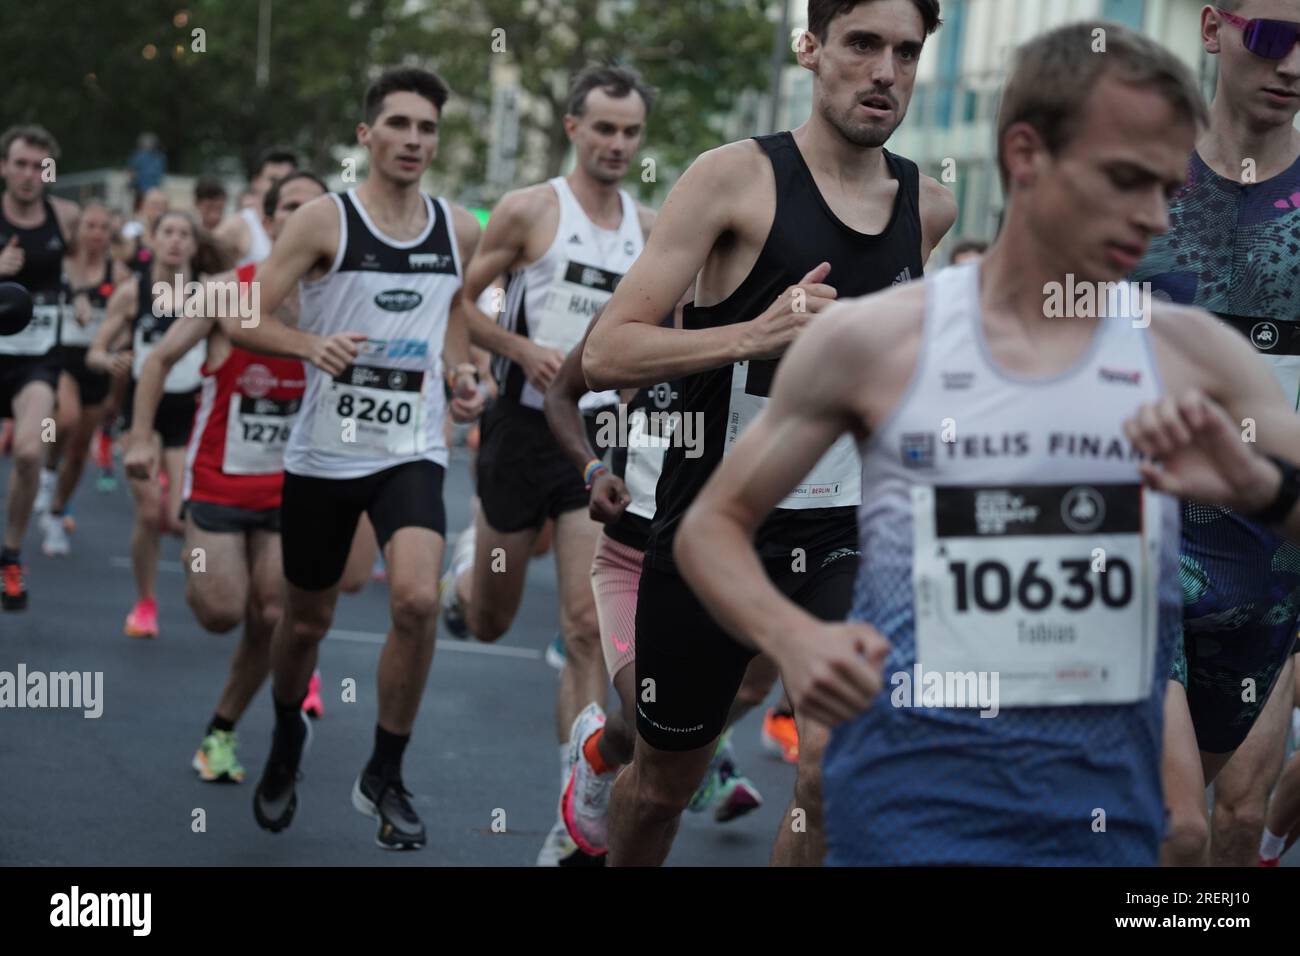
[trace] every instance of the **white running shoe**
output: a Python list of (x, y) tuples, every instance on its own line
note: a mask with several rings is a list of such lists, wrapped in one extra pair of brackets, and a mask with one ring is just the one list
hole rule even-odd
[(598, 774), (587, 759), (583, 749), (585, 742), (605, 724), (607, 718), (599, 705), (592, 702), (575, 719), (571, 733), (569, 747), (570, 775), (561, 798), (560, 812), (569, 835), (581, 850), (592, 857), (607, 853), (609, 795), (617, 773)]
[(604, 857), (594, 858), (587, 855), (577, 846), (569, 835), (563, 821), (558, 819), (550, 831), (538, 856), (535, 865), (541, 867), (599, 866), (604, 864)]
[(57, 481), (57, 472), (41, 467), (38, 493), (33, 506), (33, 514), (46, 514), (50, 505)]
[(70, 540), (65, 527), (63, 515), (53, 515), (47, 511), (41, 513), (39, 520), (43, 536), (42, 551), (45, 556), (65, 556), (69, 554), (70, 548)]

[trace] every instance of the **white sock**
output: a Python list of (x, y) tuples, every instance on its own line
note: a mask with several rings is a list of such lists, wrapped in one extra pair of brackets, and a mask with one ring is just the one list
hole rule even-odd
[(1271, 860), (1279, 858), (1285, 846), (1285, 835), (1281, 836), (1275, 835), (1266, 827), (1261, 840), (1260, 855), (1262, 859)]

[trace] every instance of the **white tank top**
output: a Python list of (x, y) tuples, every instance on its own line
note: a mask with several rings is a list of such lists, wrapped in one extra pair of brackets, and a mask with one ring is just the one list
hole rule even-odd
[(272, 246), (271, 241), (263, 227), (259, 209), (245, 208), (240, 210), (239, 214), (248, 226), (250, 238), (248, 253), (236, 264), (236, 268), (249, 263), (259, 263), (268, 257)]
[[(636, 204), (627, 192), (621, 189), (622, 219), (618, 230), (599, 229), (586, 215), (564, 176), (548, 180), (559, 199), (559, 218), (554, 239), (542, 258), (508, 275), (504, 309), (499, 320), (505, 328), (527, 336), (538, 344), (569, 353), (581, 340), (594, 314), (610, 299), (617, 284), (643, 249), (643, 237)], [(521, 368), (503, 357), (494, 357), (493, 370), (505, 398), (534, 409), (542, 409), (543, 395), (527, 383)], [(578, 405), (585, 412), (618, 402), (616, 390), (585, 394)]]
[(1159, 637), (1155, 612), (1178, 608), (1176, 501), (1141, 491), (1136, 455), (1122, 433), (1124, 421), (1163, 393), (1148, 333), (1126, 313), (1102, 319), (1059, 319), (1094, 324), (1093, 342), (1072, 368), (1050, 379), (1020, 379), (994, 363), (985, 339), (979, 303), (978, 264), (948, 268), (927, 280), (925, 325), (914, 376), (894, 411), (863, 445), (862, 502), (859, 508), (861, 566), (853, 617), (874, 621), (894, 646), (886, 672), (921, 666), (928, 673), (999, 672), (1002, 708), (1135, 703), (1153, 693)]
[(419, 237), (403, 243), (381, 234), (352, 190), (344, 195), (331, 195), (340, 213), (340, 247), (328, 273), (317, 281), (300, 283), (300, 329), (320, 336), (355, 330), (368, 334), (353, 365), (332, 380), (313, 365), (306, 364), (306, 391), (285, 452), (285, 471), (304, 476), (339, 479), (362, 477), (408, 461), (428, 460), (445, 467), (448, 459), (443, 432), (445, 413), (442, 352), (451, 300), (463, 281), (449, 203), (422, 194), (429, 222)]

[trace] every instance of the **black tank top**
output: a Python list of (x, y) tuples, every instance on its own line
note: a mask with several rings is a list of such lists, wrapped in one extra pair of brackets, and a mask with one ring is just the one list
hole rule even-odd
[[(891, 175), (899, 182), (892, 217), (879, 235), (862, 234), (844, 224), (827, 205), (789, 131), (755, 138), (773, 165), (776, 188), (776, 207), (772, 227), (753, 269), (737, 289), (720, 304), (702, 308), (688, 306), (684, 314), (684, 328), (709, 328), (751, 320), (770, 307), (780, 294), (823, 260), (832, 266), (827, 282), (836, 289), (839, 300), (862, 296), (923, 275), (918, 166), (882, 149)], [(656, 514), (647, 551), (651, 567), (672, 569), (672, 540), (679, 521), (723, 457), (730, 406), (733, 365), (686, 377), (681, 384), (681, 410), (684, 415), (703, 414), (702, 455), (689, 459), (684, 447), (669, 447), (656, 493)], [(802, 547), (810, 559), (820, 553), (856, 547), (857, 532), (854, 506), (774, 511), (759, 529), (755, 542), (761, 558), (789, 559), (793, 549)], [(779, 360), (750, 361), (745, 390), (749, 394), (766, 396)]]
[[(136, 313), (131, 325), (131, 333), (134, 347), (135, 332), (140, 331), (145, 346), (151, 348), (158, 343), (174, 323), (184, 317), (184, 302), (174, 303), (172, 314), (159, 314), (155, 307), (154, 284), (151, 273), (137, 273), (135, 277), (138, 285), (138, 303)], [(198, 276), (187, 276), (185, 281), (197, 281)], [(134, 383), (134, 369), (130, 380)]]
[(7, 245), (14, 234), (25, 254), (23, 269), (8, 279), (26, 287), (38, 304), (57, 302), (62, 288), (62, 266), (67, 244), (61, 232), (57, 216), (48, 198), (42, 199), (46, 220), (35, 228), (18, 227), (6, 219), (0, 203), (0, 247)]

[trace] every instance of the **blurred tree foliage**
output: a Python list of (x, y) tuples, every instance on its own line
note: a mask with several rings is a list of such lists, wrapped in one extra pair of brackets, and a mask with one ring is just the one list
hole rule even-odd
[(437, 176), (465, 186), (481, 183), (486, 173), (494, 57), (518, 66), (520, 81), (539, 108), (522, 112), (520, 122), (543, 138), (547, 173), (559, 172), (568, 145), (561, 126), (566, 85), (574, 72), (593, 62), (616, 62), (635, 66), (661, 91), (643, 149), (662, 168), (678, 168), (721, 141), (720, 119), (744, 90), (765, 87), (772, 31), (766, 0), (272, 0), (269, 83), (257, 86), (259, 0), (42, 0), (6, 4), (0, 49), (7, 82), (0, 84), (0, 113), (5, 123), (37, 121), (49, 127), (63, 145), (62, 172), (123, 165), (141, 131), (157, 132), (173, 172), (200, 173), (232, 164), (244, 172), (263, 147), (284, 143), (301, 150), (319, 172), (337, 166), (335, 150), (353, 143), (365, 86), (385, 67), (397, 64), (423, 65), (442, 73), (454, 90), (446, 115)]

